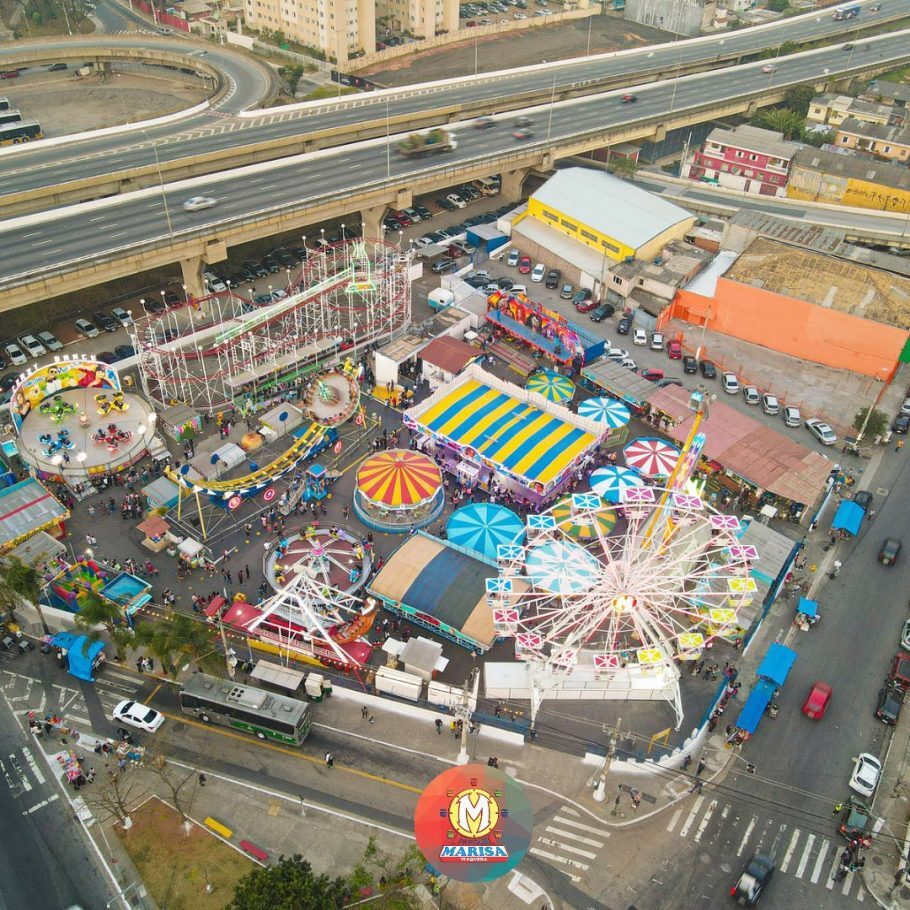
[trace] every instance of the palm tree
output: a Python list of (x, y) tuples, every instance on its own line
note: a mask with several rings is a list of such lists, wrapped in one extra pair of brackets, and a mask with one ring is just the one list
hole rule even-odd
[(142, 623), (137, 626), (135, 641), (157, 657), (167, 673), (172, 677), (176, 677), (180, 663), (195, 663), (198, 669), (204, 671), (217, 671), (225, 666), (225, 657), (218, 648), (218, 635), (213, 627), (185, 613), (173, 613), (168, 619), (153, 623)]
[(785, 140), (800, 139), (803, 132), (805, 120), (799, 112), (785, 107), (773, 108), (761, 112), (757, 118), (760, 126), (782, 133)]
[(42, 576), (37, 570), (15, 557), (0, 562), (0, 607), (12, 617), (16, 608), (25, 604), (34, 605), (45, 633), (50, 631), (46, 623), (39, 600), (43, 584)]
[(135, 635), (124, 622), (122, 607), (114, 602), (100, 596), (93, 591), (87, 590), (79, 598), (80, 610), (74, 617), (75, 625), (85, 633), (91, 641), (101, 640), (105, 632), (115, 648), (117, 661), (123, 661), (123, 652), (134, 645)]

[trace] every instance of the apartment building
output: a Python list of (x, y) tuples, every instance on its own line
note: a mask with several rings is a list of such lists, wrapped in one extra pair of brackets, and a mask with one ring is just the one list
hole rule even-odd
[(432, 38), (443, 32), (454, 33), (459, 28), (459, 7), (458, 0), (376, 0), (376, 15), (378, 20), (384, 21), (389, 29), (396, 32), (406, 32), (419, 39)]
[(870, 153), (885, 160), (900, 162), (910, 162), (910, 127), (888, 126), (866, 123), (854, 118), (849, 118), (837, 127), (834, 144), (841, 148), (854, 149)]

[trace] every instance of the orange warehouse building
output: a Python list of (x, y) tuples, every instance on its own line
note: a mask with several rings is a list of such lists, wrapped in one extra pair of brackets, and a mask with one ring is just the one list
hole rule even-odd
[(713, 331), (766, 347), (801, 359), (882, 379), (891, 377), (908, 337), (906, 330), (719, 276), (712, 297), (686, 290), (680, 290), (666, 315)]

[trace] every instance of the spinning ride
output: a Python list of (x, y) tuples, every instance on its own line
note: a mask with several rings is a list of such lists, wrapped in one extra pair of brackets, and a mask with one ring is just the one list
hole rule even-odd
[(370, 572), (371, 560), (360, 540), (343, 529), (319, 530), (311, 527), (283, 538), (270, 552), (266, 559), (265, 574), (274, 589), (279, 590), (296, 582), (298, 576), (304, 574), (316, 582), (349, 594), (360, 588)]
[(240, 296), (236, 290), (194, 301), (138, 323), (136, 341), (142, 385), (148, 397), (166, 406), (178, 401), (204, 412), (226, 405), (254, 384), (299, 376), (310, 364), (333, 360), (339, 352), (379, 341), (406, 327), (410, 321), (410, 286), (407, 256), (390, 243), (356, 240), (323, 246), (312, 252), (296, 279), (290, 282), (284, 298), (262, 306)]

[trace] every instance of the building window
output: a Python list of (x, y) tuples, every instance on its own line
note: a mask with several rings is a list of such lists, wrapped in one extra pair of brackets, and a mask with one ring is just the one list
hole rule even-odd
[(620, 276), (614, 275), (612, 277), (612, 282), (617, 285), (621, 285), (623, 284), (623, 280)]
[(583, 229), (581, 229), (580, 232), (582, 236), (591, 241), (597, 243), (597, 236)]
[(554, 213), (550, 212), (546, 210), (541, 210), (544, 217), (555, 222), (559, 220), (558, 216)]
[(612, 244), (605, 240), (601, 240), (601, 245), (605, 248), (610, 251), (618, 254), (620, 251), (618, 247)]
[(565, 227), (575, 232), (579, 231), (578, 230), (578, 226), (570, 221), (561, 218), (560, 224)]

